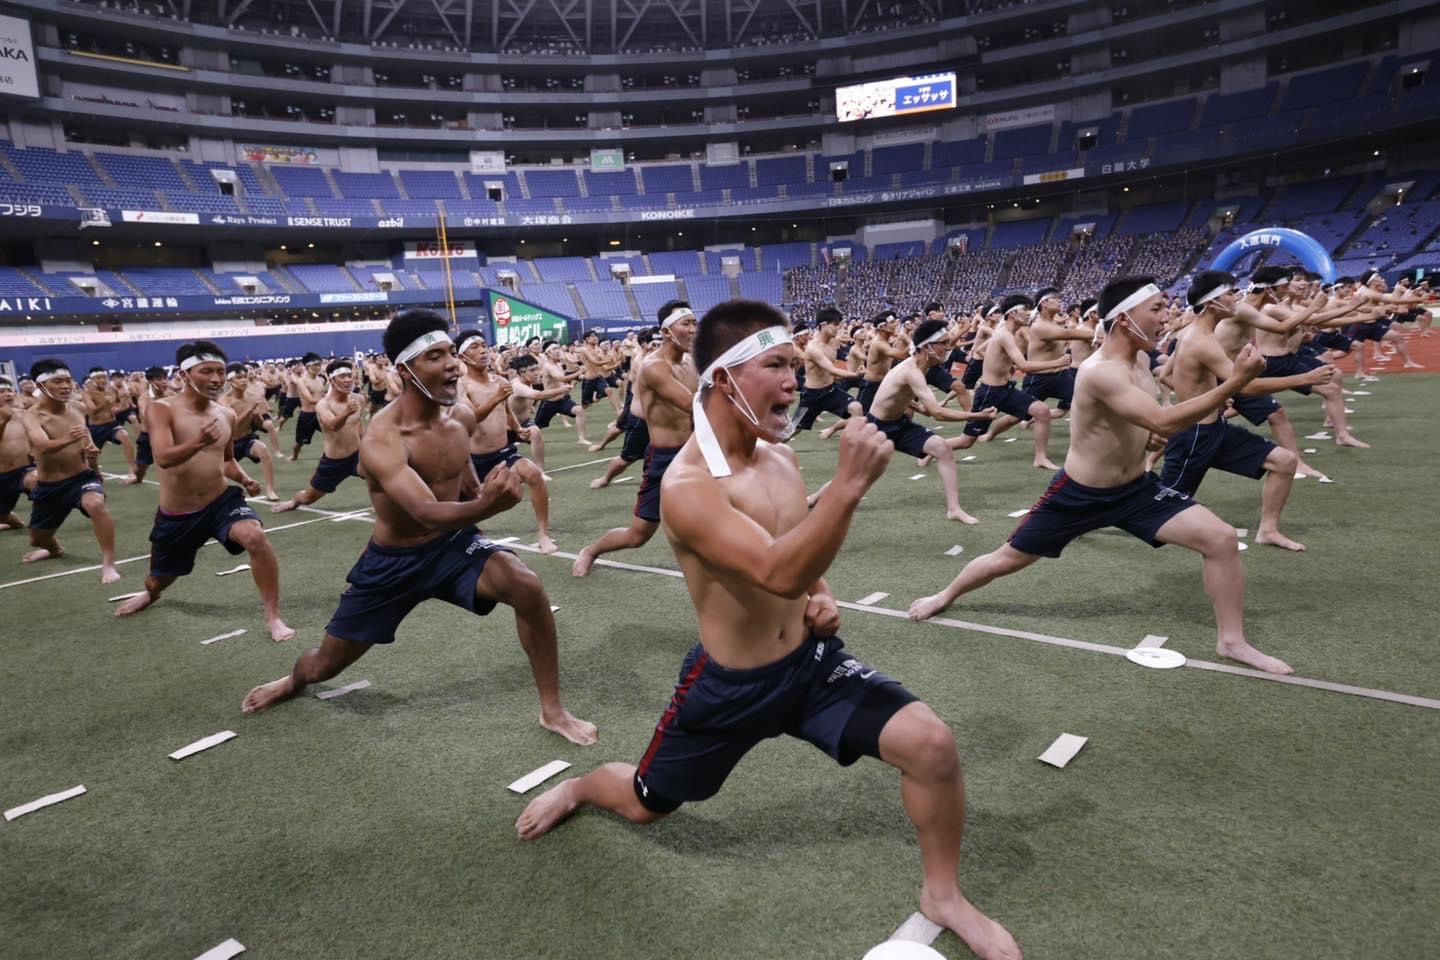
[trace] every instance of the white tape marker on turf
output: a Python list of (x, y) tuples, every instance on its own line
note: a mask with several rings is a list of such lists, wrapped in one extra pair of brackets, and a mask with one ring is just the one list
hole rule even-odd
[(194, 754), (211, 748), (238, 736), (234, 731), (226, 730), (194, 742), (170, 754), (169, 757), (174, 760), (181, 760)]
[(142, 595), (146, 591), (140, 591), (138, 592), (123, 594), (111, 597), (108, 598), (108, 602), (118, 602), (134, 598)]
[[(578, 468), (601, 463), (608, 463), (610, 458), (601, 458), (594, 460), (557, 468), (549, 468), (548, 473), (552, 474)], [(548, 474), (546, 479), (549, 479)]]
[(1317, 479), (1317, 482), (1321, 484), (1332, 484), (1336, 482), (1327, 476), (1322, 476)]
[(927, 475), (924, 473), (918, 473), (910, 477), (911, 480), (917, 480), (924, 479)]
[(1249, 531), (1248, 528), (1237, 528), (1234, 529), (1238, 539), (1245, 539), (1248, 535)]
[(231, 569), (216, 572), (215, 576), (226, 576), (242, 572), (251, 569), (250, 564), (241, 564)]
[(630, 476), (626, 476), (613, 480), (611, 485), (614, 485), (633, 481), (634, 478)]
[(537, 769), (508, 785), (507, 789), (518, 794), (523, 794), (549, 778), (571, 766), (569, 762), (562, 760), (555, 760)]
[(1317, 448), (1304, 448), (1303, 453), (1309, 455), (1313, 455), (1318, 453)]
[(1352, 396), (1368, 396), (1372, 395), (1370, 391), (1358, 390), (1360, 391), (1353, 391)]
[(215, 636), (205, 640), (201, 641), (202, 645), (210, 645), (222, 640), (240, 636), (247, 632), (246, 628), (241, 628)]
[(1144, 637), (1137, 646), (1142, 648), (1161, 647), (1169, 640), (1168, 636), (1161, 636), (1151, 634)]
[(1346, 407), (1343, 411), (1348, 414), (1352, 414), (1356, 412), (1354, 408)]
[(1003, 442), (1007, 443), (1011, 443), (1015, 442), (1019, 438), (1014, 437), (1010, 437), (1003, 440)]
[(1058, 768), (1064, 768), (1088, 741), (1087, 737), (1065, 733), (1059, 736), (1046, 751), (1037, 758), (1041, 761)]
[(317, 699), (325, 700), (335, 698), (350, 692), (368, 688), (372, 684), (368, 679), (354, 682), (338, 688), (322, 691), (316, 694)]
[(1247, 543), (1239, 542), (1237, 547), (1239, 551), (1243, 551), (1248, 550), (1249, 546)]
[(962, 545), (955, 545), (945, 551), (945, 555), (950, 556), (958, 556), (962, 553), (964, 549)]
[(497, 544), (511, 544), (515, 543), (519, 540), (519, 536), (511, 536), (492, 541)]
[(1331, 439), (1331, 435), (1323, 431), (1319, 431), (1319, 432), (1307, 435), (1303, 438), (1313, 440), (1326, 440)]
[(900, 940), (920, 943), (928, 946), (936, 940), (944, 928), (925, 917), (922, 913), (916, 911), (890, 936), (889, 940), (893, 941)]
[(859, 599), (855, 603), (862, 606), (867, 606), (872, 605), (889, 596), (888, 592), (875, 592)]
[(556, 605), (551, 605), (550, 609), (552, 613), (560, 611), (560, 606)]
[(86, 789), (83, 785), (79, 785), (64, 791), (44, 796), (34, 801), (4, 811), (4, 818), (8, 822), (35, 811), (64, 801), (86, 793)]
[(1007, 514), (1008, 517), (1013, 518), (1017, 518), (1025, 516), (1030, 512), (1028, 508), (1020, 510), (1014, 511)]
[(245, 946), (235, 939), (231, 938), (198, 956), (195, 960), (229, 960), (246, 950)]
[(973, 462), (977, 460), (977, 457), (974, 455), (969, 455), (962, 457), (960, 462)]

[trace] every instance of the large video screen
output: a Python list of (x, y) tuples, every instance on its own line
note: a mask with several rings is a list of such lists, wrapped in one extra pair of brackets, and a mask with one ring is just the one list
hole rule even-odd
[(844, 122), (883, 117), (900, 116), (927, 111), (953, 109), (956, 97), (956, 75), (952, 72), (918, 77), (903, 77), (838, 88), (836, 92), (836, 107), (838, 120)]

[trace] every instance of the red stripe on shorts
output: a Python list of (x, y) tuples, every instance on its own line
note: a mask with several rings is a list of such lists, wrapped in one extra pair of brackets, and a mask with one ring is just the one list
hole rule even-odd
[(663, 740), (666, 729), (674, 722), (688, 695), (689, 690), (698, 679), (708, 661), (708, 655), (703, 649), (697, 657), (695, 662), (680, 684), (676, 688), (671, 701), (657, 725), (655, 733), (637, 769), (637, 774), (643, 777), (648, 771), (649, 767)]
[(1069, 479), (1069, 475), (1062, 471), (1055, 479), (1030, 509), (1025, 516), (1021, 518), (1007, 539), (1007, 542), (1019, 532), (1034, 514), (1050, 500), (1065, 484)]

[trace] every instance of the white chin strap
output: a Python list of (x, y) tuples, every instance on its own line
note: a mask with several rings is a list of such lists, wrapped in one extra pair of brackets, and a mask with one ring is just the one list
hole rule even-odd
[[(1114, 321), (1124, 314), (1162, 292), (1154, 283), (1143, 286), (1124, 299), (1104, 315), (1104, 325), (1108, 327), (1113, 325)], [(1132, 320), (1131, 329), (1138, 335), (1144, 337), (1144, 341), (1148, 345), (1154, 345), (1153, 338), (1145, 337)]]
[[(742, 340), (723, 353), (700, 374), (698, 388), (692, 403), (695, 437), (711, 475), (717, 478), (730, 476), (732, 471), (704, 409), (703, 398), (707, 388), (713, 385), (716, 372), (721, 369), (729, 370), (776, 347), (793, 343), (791, 331), (783, 326), (776, 325), (759, 331)], [(752, 425), (760, 429), (759, 419), (737, 386), (736, 393), (740, 401), (729, 398)], [(795, 431), (792, 423), (781, 436), (776, 436), (776, 442), (784, 442)]]
[(456, 399), (445, 401), (437, 399), (421, 382), (409, 361), (430, 348), (439, 344), (452, 344), (453, 342), (445, 330), (434, 330), (423, 334), (398, 353), (394, 362), (397, 367), (404, 366), (412, 373), (412, 382), (418, 390), (430, 400), (443, 406), (454, 406)]

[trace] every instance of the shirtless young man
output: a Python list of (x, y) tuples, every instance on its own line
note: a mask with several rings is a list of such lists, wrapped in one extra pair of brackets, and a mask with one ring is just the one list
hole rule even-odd
[(99, 451), (92, 439), (80, 407), (71, 402), (77, 385), (62, 361), (46, 358), (32, 365), (30, 375), (39, 389), (40, 401), (23, 413), (22, 422), (37, 469), (36, 480), (28, 495), (33, 505), (29, 522), (31, 549), (22, 559), (27, 563), (64, 556), (64, 550), (54, 535), (73, 509), (78, 509), (89, 518), (101, 552), (101, 582), (108, 584), (121, 579), (115, 564), (115, 526), (107, 507), (103, 482), (97, 470)]
[[(638, 407), (634, 402), (633, 382), (638, 360), (645, 353), (645, 349), (635, 331), (631, 331), (627, 336), (620, 350), (621, 363), (614, 374), (619, 378), (616, 382), (617, 390), (623, 383), (623, 402), (618, 406), (616, 418), (606, 425), (606, 432), (600, 441), (593, 443), (587, 448), (589, 452), (599, 452), (615, 439), (628, 433), (634, 421)], [(650, 337), (650, 330), (642, 331), (648, 344)], [(593, 482), (592, 489), (599, 487)]]
[[(1035, 298), (1037, 314), (1029, 327), (1028, 345), (1026, 352), (1027, 360), (1033, 364), (1051, 363), (1062, 358), (1068, 346), (1082, 342), (1088, 343), (1094, 331), (1065, 326), (1058, 288), (1048, 287), (1037, 291)], [(1052, 398), (1058, 400), (1057, 408), (1061, 415), (1070, 410), (1078, 360), (1072, 352), (1070, 366), (1051, 373), (1029, 373), (1022, 379), (1021, 390), (1043, 402)], [(1049, 463), (1048, 449), (1043, 449), (1043, 459)]]
[[(1211, 466), (1243, 477), (1263, 478), (1261, 514), (1255, 541), (1299, 552), (1305, 547), (1279, 532), (1279, 519), (1293, 483), (1298, 458), (1290, 451), (1224, 419), (1218, 409), (1167, 440), (1160, 486), (1193, 497)], [(1220, 271), (1202, 271), (1192, 280), (1187, 297), (1195, 316), (1179, 340), (1170, 363), (1170, 381), (1177, 399), (1183, 402), (1208, 393), (1233, 375), (1232, 358), (1215, 336), (1216, 324), (1233, 314), (1239, 297), (1234, 276)], [(1243, 389), (1247, 393), (1271, 392), (1328, 382), (1334, 369), (1323, 365), (1303, 374), (1286, 378), (1254, 380)]]
[(279, 426), (283, 427), (287, 421), (294, 417), (300, 408), (299, 382), (305, 373), (304, 364), (298, 360), (293, 360), (284, 366), (281, 372), (281, 385), (283, 392), (280, 402)]
[(1005, 298), (1000, 304), (1001, 320), (986, 340), (982, 356), (982, 372), (979, 385), (973, 394), (972, 409), (976, 411), (992, 407), (1005, 414), (992, 422), (987, 419), (973, 419), (966, 424), (963, 435), (947, 442), (954, 449), (967, 449), (982, 437), (993, 437), (1021, 420), (1034, 419), (1034, 467), (1059, 469), (1049, 460), (1047, 450), (1052, 420), (1063, 415), (1064, 410), (1051, 408), (1042, 401), (1015, 387), (1010, 378), (1012, 368), (1027, 373), (1051, 373), (1064, 370), (1072, 363), (1068, 354), (1044, 362), (1027, 360), (1015, 337), (1031, 307), (1030, 298), (1017, 294)]
[(478, 478), (482, 481), (499, 464), (506, 466), (529, 490), (538, 531), (538, 546), (542, 553), (553, 553), (558, 549), (551, 536), (549, 526), (549, 492), (541, 470), (531, 461), (520, 456), (511, 435), (517, 425), (506, 403), (513, 391), (511, 382), (493, 372), (484, 338), (477, 329), (460, 332), (456, 342), (457, 354), (465, 370), (459, 384), (460, 401), (470, 407), (476, 421), (469, 438), (469, 454)]
[(1217, 653), (1267, 672), (1289, 674), (1290, 666), (1257, 650), (1245, 640), (1243, 621), (1244, 576), (1234, 528), (1185, 495), (1163, 489), (1153, 474), (1144, 471), (1145, 450), (1155, 437), (1168, 437), (1206, 418), (1263, 371), (1264, 362), (1252, 344), (1236, 356), (1231, 376), (1208, 392), (1165, 408), (1155, 401), (1154, 382), (1144, 352), (1152, 346), (1166, 318), (1165, 296), (1147, 277), (1126, 277), (1108, 283), (1099, 300), (1107, 341), (1077, 373), (1070, 447), (1064, 467), (1000, 548), (971, 561), (943, 591), (910, 604), (910, 618), (923, 621), (944, 611), (960, 597), (996, 579), (1025, 569), (1043, 556), (1057, 558), (1068, 543), (1091, 530), (1114, 526), (1156, 547), (1173, 542), (1202, 554), (1204, 585), (1217, 617)]
[(842, 421), (850, 416), (849, 406), (856, 399), (844, 391), (839, 382), (849, 376), (849, 370), (837, 362), (838, 336), (844, 318), (838, 309), (826, 306), (817, 311), (815, 322), (815, 335), (804, 347), (805, 386), (800, 393), (796, 430), (809, 430), (821, 413), (827, 412)]
[(324, 433), (322, 453), (318, 464), (306, 487), (291, 499), (275, 505), (271, 511), (277, 513), (291, 511), (302, 505), (313, 504), (329, 493), (333, 493), (347, 477), (362, 477), (359, 452), (364, 431), (363, 412), (365, 403), (362, 395), (353, 391), (355, 380), (353, 361), (339, 358), (327, 364), (328, 392), (315, 404), (315, 415)]
[[(1366, 271), (1360, 278), (1357, 294), (1365, 304), (1382, 307), (1392, 312), (1404, 312), (1422, 304), (1425, 298), (1421, 294), (1404, 289), (1398, 289), (1393, 293), (1388, 292), (1388, 285), (1383, 275), (1374, 269)], [(1395, 318), (1392, 314), (1388, 319), (1382, 319), (1361, 325), (1354, 339), (1358, 341), (1357, 358), (1357, 377), (1368, 377), (1364, 354), (1364, 342), (1368, 340), (1374, 343), (1377, 356), (1382, 342), (1390, 342), (1401, 355), (1405, 368), (1423, 368), (1422, 364), (1414, 361), (1409, 354), (1404, 335), (1399, 331), (1391, 328)]]
[(531, 450), (531, 458), (543, 473), (544, 467), (545, 446), (542, 432), (535, 422), (535, 413), (540, 402), (568, 396), (572, 388), (567, 384), (549, 389), (542, 388), (540, 374), (540, 364), (532, 355), (525, 353), (512, 359), (509, 365), (513, 375), (510, 379), (512, 392), (506, 404), (518, 427), (515, 441), (529, 443)]
[(590, 482), (590, 489), (601, 489), (613, 482), (633, 463), (642, 460), (650, 444), (650, 435), (644, 416), (644, 411), (634, 387), (640, 368), (647, 358), (665, 342), (658, 326), (647, 332), (646, 342), (632, 355), (631, 368), (627, 373), (626, 407), (616, 425), (623, 425), (624, 439), (619, 453), (609, 461), (603, 474)]
[(294, 381), (299, 400), (299, 411), (296, 423), (291, 461), (298, 461), (301, 447), (310, 444), (316, 431), (321, 425), (315, 408), (327, 394), (326, 382), (320, 375), (322, 360), (317, 354), (307, 352), (303, 364), (303, 374)]
[(283, 459), (284, 455), (280, 451), (279, 431), (271, 412), (269, 394), (262, 376), (261, 368), (254, 362), (241, 365), (246, 380), (244, 392), (255, 404), (256, 420), (254, 425), (256, 429), (264, 429), (269, 440), (267, 450), (271, 459)]
[(863, 411), (868, 412), (881, 383), (895, 361), (903, 359), (908, 355), (908, 349), (898, 341), (897, 319), (894, 313), (888, 311), (876, 316), (874, 334), (868, 343), (865, 361), (865, 366), (858, 398)]
[(25, 523), (13, 512), (19, 498), (34, 488), (37, 476), (35, 466), (31, 461), (29, 443), (23, 422), (23, 413), (16, 400), (14, 385), (8, 378), (0, 377), (0, 530), (20, 529)]
[(892, 367), (881, 383), (867, 416), (895, 446), (897, 450), (914, 457), (933, 459), (941, 478), (946, 502), (946, 518), (976, 525), (979, 521), (959, 506), (957, 470), (953, 452), (944, 439), (915, 423), (911, 417), (912, 405), (918, 405), (925, 414), (933, 419), (951, 422), (992, 419), (998, 411), (993, 407), (973, 412), (949, 410), (936, 401), (926, 375), (934, 366), (944, 362), (949, 352), (949, 332), (946, 324), (939, 320), (925, 320), (914, 331), (914, 354)]
[(387, 395), (390, 371), (388, 358), (381, 354), (376, 354), (366, 360), (366, 375), (369, 383), (368, 396), (370, 407), (369, 412), (372, 417), (388, 402)]
[(597, 400), (608, 397), (618, 415), (620, 408), (617, 398), (611, 395), (607, 379), (615, 368), (619, 366), (618, 360), (612, 361), (601, 348), (599, 332), (593, 329), (586, 332), (579, 347), (579, 353), (581, 364), (581, 406), (587, 408)]
[(692, 401), (697, 382), (696, 371), (688, 355), (696, 327), (696, 318), (688, 306), (671, 310), (662, 322), (663, 346), (641, 362), (636, 381), (636, 393), (647, 427), (650, 441), (645, 453), (645, 468), (630, 526), (611, 529), (579, 553), (572, 567), (572, 575), (579, 577), (587, 576), (596, 558), (605, 553), (623, 549), (636, 549), (648, 542), (660, 526), (661, 478), (692, 432)]
[(169, 391), (168, 377), (164, 368), (159, 366), (150, 366), (144, 373), (146, 387), (139, 399), (138, 408), (140, 431), (136, 439), (136, 460), (135, 473), (137, 482), (143, 482), (150, 466), (155, 464), (147, 427), (147, 417), (150, 404), (168, 395)]
[(402, 394), (374, 416), (361, 444), (361, 461), (376, 516), (372, 539), (347, 576), (348, 584), (318, 646), (299, 657), (290, 675), (251, 689), (241, 707), (250, 714), (297, 696), (309, 684), (333, 678), (377, 644), (392, 643), (400, 623), (424, 600), (438, 599), (484, 617), (499, 603), (514, 608), (519, 639), (530, 662), (541, 702), (541, 725), (575, 743), (588, 745), (596, 740), (596, 727), (571, 715), (560, 701), (556, 632), (548, 598), (537, 576), (512, 554), (483, 537), (473, 524), (519, 502), (519, 481), (501, 464), (480, 484), (468, 456), (468, 410), (455, 417), (461, 368), (442, 317), (430, 310), (412, 309), (393, 317), (383, 336), (384, 348), (402, 377)]
[(638, 824), (651, 824), (686, 803), (712, 798), (741, 758), (763, 739), (784, 733), (810, 742), (846, 766), (867, 755), (900, 769), (902, 802), (917, 831), (922, 873), (920, 909), (931, 920), (952, 930), (985, 960), (1020, 960), (1020, 950), (1008, 932), (965, 900), (956, 881), (964, 817), (964, 787), (953, 734), (930, 708), (894, 681), (851, 656), (837, 635), (841, 619), (824, 574), (838, 553), (861, 498), (886, 467), (892, 446), (874, 427), (857, 415), (846, 422), (830, 492), (813, 511), (807, 510), (804, 480), (787, 445), (796, 384), (790, 364), (790, 333), (784, 317), (767, 304), (737, 299), (707, 312), (696, 345), (707, 389), (695, 399), (696, 430), (664, 479), (664, 528), (681, 569), (699, 622), (699, 642), (685, 658), (676, 691), (639, 765), (609, 763), (580, 778), (566, 780), (529, 803), (516, 822), (522, 840), (534, 840), (585, 805), (610, 811)]
[(264, 426), (268, 406), (262, 396), (256, 398), (246, 365), (232, 362), (226, 369), (226, 389), (221, 401), (234, 415), (233, 457), (237, 462), (246, 458), (261, 465), (264, 479), (264, 496), (271, 501), (279, 500), (274, 481), (274, 467), (270, 448), (258, 439), (256, 430)]
[(586, 412), (584, 408), (576, 404), (570, 393), (571, 384), (582, 374), (578, 369), (572, 373), (567, 373), (562, 365), (563, 353), (561, 345), (554, 341), (545, 341), (539, 360), (540, 378), (544, 389), (549, 392), (565, 386), (565, 392), (555, 399), (542, 400), (536, 409), (534, 418), (535, 424), (541, 430), (546, 429), (557, 415), (573, 418), (577, 433), (577, 442), (589, 446), (591, 442), (585, 436)]
[(116, 386), (112, 384), (106, 371), (102, 367), (91, 368), (84, 384), (81, 397), (85, 410), (87, 426), (92, 442), (101, 452), (108, 442), (120, 445), (127, 461), (128, 475), (119, 482), (126, 485), (137, 483), (134, 470), (135, 451), (130, 436), (118, 419), (118, 412), (128, 406), (128, 399), (121, 397)]
[(159, 476), (159, 505), (150, 537), (150, 565), (144, 592), (124, 602), (115, 613), (119, 618), (139, 613), (152, 605), (175, 580), (192, 572), (197, 551), (212, 538), (233, 555), (248, 553), (252, 576), (261, 597), (267, 627), (273, 641), (288, 641), (296, 632), (281, 620), (278, 562), (257, 514), (245, 501), (245, 494), (258, 495), (261, 485), (247, 476), (234, 458), (235, 417), (230, 408), (219, 402), (226, 385), (226, 358), (220, 347), (206, 340), (182, 344), (175, 353), (185, 385), (179, 394), (150, 403), (148, 429)]

